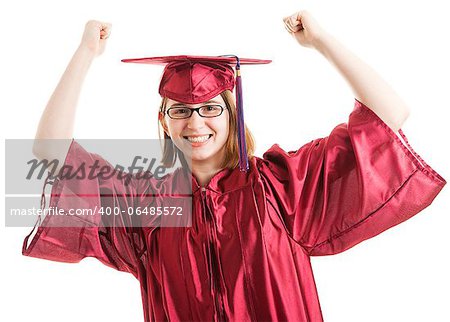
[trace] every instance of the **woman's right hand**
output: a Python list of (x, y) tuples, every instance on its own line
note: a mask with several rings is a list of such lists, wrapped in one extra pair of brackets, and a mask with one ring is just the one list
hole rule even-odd
[[(85, 28), (80, 45), (74, 54), (59, 82), (48, 102), (40, 120), (36, 134), (32, 152), (40, 160), (57, 160), (56, 173), (58, 173), (63, 164), (73, 136), (73, 132), (77, 103), (79, 97), (83, 82), (93, 59), (97, 56), (102, 54), (111, 30), (111, 24), (93, 20), (86, 22)], [(54, 140), (47, 139), (66, 139), (57, 144)]]
[(91, 20), (86, 23), (85, 28), (80, 45), (80, 47), (84, 48), (91, 52), (94, 56), (98, 56), (103, 53), (106, 45), (107, 40), (110, 35), (112, 24), (95, 20)]

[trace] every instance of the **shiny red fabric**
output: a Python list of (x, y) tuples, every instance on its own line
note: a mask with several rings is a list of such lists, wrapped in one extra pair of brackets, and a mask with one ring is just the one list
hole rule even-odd
[[(348, 122), (337, 125), (327, 137), (314, 140), (291, 152), (285, 152), (276, 144), (261, 157), (250, 159), (250, 169), (247, 173), (225, 169), (214, 176), (206, 187), (200, 188), (193, 177), (193, 215), (191, 227), (174, 228), (160, 227), (126, 228), (121, 227), (100, 228), (87, 224), (79, 228), (47, 228), (40, 226), (29, 247), (25, 238), (23, 249), (24, 255), (66, 262), (77, 262), (88, 256), (95, 257), (107, 265), (132, 274), (140, 281), (145, 321), (221, 321), (225, 320), (240, 321), (322, 321), (322, 315), (309, 256), (331, 255), (341, 252), (415, 215), (430, 204), (447, 182), (429, 166), (409, 147), (404, 145), (396, 134), (366, 106), (357, 101)], [(97, 181), (98, 196), (88, 202), (91, 207), (102, 204), (101, 192), (113, 193), (121, 207), (134, 206), (147, 202), (143, 195), (148, 188), (157, 189), (153, 180), (136, 180), (125, 188), (118, 180)], [(87, 152), (74, 140), (66, 158), (66, 164), (75, 165), (82, 161), (89, 163), (96, 159), (106, 164), (99, 156)], [(65, 183), (58, 180), (54, 183), (50, 205), (64, 207), (64, 199), (57, 196), (64, 191)], [(177, 180), (178, 171), (166, 181)]]
[(234, 72), (231, 66), (212, 63), (193, 63), (189, 61), (183, 62), (171, 63), (165, 67), (159, 89), (160, 95), (181, 102), (192, 104), (202, 103), (218, 95), (225, 90), (229, 90), (233, 91), (235, 82), (234, 79)]
[[(177, 55), (175, 56), (168, 56), (137, 58), (122, 59), (122, 62), (131, 63), (166, 65), (159, 86), (159, 92), (161, 96), (185, 103), (192, 104), (202, 103), (218, 95), (225, 90), (233, 91), (235, 83), (234, 71), (233, 68), (237, 62), (236, 57), (210, 56)], [(247, 58), (239, 58), (240, 65), (268, 64), (272, 60), (267, 60)]]

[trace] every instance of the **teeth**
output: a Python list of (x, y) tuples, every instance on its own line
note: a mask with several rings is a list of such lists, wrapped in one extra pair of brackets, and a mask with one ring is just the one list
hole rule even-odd
[(210, 136), (208, 135), (204, 135), (206, 136), (194, 137), (186, 137), (188, 141), (197, 143), (204, 142), (208, 140)]

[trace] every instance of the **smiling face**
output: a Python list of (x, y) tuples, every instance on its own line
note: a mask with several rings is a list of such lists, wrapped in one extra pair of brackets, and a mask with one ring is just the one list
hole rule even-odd
[[(202, 106), (219, 105), (225, 108), (220, 116), (210, 118), (202, 117), (195, 110), (189, 118), (183, 119), (172, 119), (167, 114), (161, 115), (161, 123), (166, 134), (169, 135), (175, 145), (182, 151), (186, 158), (191, 158), (193, 166), (204, 163), (210, 163), (214, 166), (219, 167), (225, 156), (225, 144), (227, 140), (229, 132), (229, 113), (222, 97), (219, 95), (206, 102), (197, 104), (185, 104), (174, 100), (168, 99), (165, 109), (166, 113), (169, 108), (177, 107), (194, 108)], [(209, 109), (204, 109), (205, 112)]]

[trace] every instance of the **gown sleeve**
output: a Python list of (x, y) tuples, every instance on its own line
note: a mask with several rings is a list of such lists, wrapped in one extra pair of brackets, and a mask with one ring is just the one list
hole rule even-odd
[(375, 113), (356, 99), (354, 108), (347, 123), (338, 124), (327, 137), (313, 140), (296, 151), (286, 152), (277, 145), (273, 145), (262, 157), (259, 169), (266, 186), (266, 198), (271, 207), (275, 208), (289, 235), (306, 250), (309, 255), (329, 255), (341, 252), (406, 220), (419, 212), (430, 204), (447, 182), (429, 166), (411, 147), (402, 130), (398, 131), (405, 144)]
[[(62, 262), (75, 263), (86, 257), (94, 257), (106, 265), (121, 271), (128, 272), (136, 276), (139, 255), (142, 251), (143, 244), (140, 238), (141, 233), (138, 227), (133, 227), (127, 212), (129, 207), (134, 207), (138, 197), (138, 181), (135, 176), (117, 175), (101, 175), (99, 171), (113, 170), (113, 166), (97, 154), (89, 153), (76, 140), (72, 141), (65, 160), (64, 167), (68, 166), (75, 171), (81, 167), (87, 171), (78, 173), (71, 178), (67, 177), (63, 178), (56, 177), (53, 183), (49, 208), (63, 210), (66, 215), (46, 215), (40, 226), (40, 219), (35, 225), (39, 225), (32, 240), (28, 246), (28, 240), (36, 228), (24, 239), (22, 255)], [(106, 216), (106, 208), (110, 208), (111, 214), (120, 209), (121, 215), (114, 215)], [(43, 197), (45, 201), (45, 184)], [(75, 216), (76, 210), (80, 214)], [(50, 183), (47, 177), (46, 184)]]

